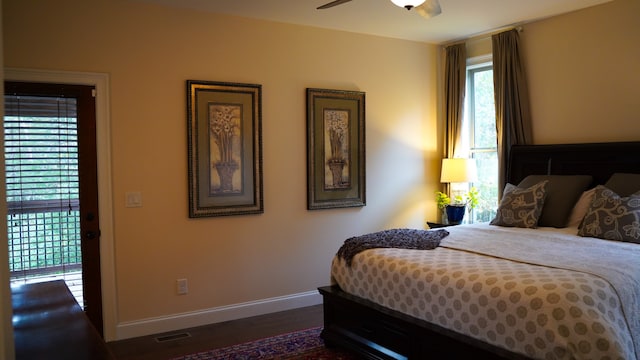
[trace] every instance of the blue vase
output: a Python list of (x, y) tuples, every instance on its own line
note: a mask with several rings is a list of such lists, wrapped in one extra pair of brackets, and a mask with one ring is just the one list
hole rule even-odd
[(447, 205), (446, 207), (446, 211), (448, 222), (448, 224), (457, 225), (461, 223), (464, 217), (466, 206), (464, 205)]

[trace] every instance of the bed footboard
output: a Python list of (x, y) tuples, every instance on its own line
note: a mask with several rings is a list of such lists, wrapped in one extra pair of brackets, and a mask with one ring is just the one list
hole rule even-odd
[(323, 297), (324, 327), (321, 335), (327, 346), (336, 346), (346, 348), (368, 359), (425, 359), (429, 358), (492, 359), (527, 359), (525, 357), (485, 343), (395, 311), (385, 308), (367, 300), (345, 293), (337, 285), (318, 288)]

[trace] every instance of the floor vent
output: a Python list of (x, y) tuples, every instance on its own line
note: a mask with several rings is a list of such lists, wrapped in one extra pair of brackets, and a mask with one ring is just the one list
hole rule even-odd
[(159, 343), (170, 341), (173, 341), (191, 337), (190, 333), (184, 332), (183, 333), (179, 333), (162, 336), (157, 337), (156, 336), (155, 341)]

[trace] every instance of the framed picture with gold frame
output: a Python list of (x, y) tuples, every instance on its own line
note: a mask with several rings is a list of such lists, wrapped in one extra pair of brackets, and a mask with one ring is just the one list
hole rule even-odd
[(205, 81), (187, 80), (188, 159), (189, 203), (189, 218), (263, 213), (262, 149), (261, 118), (261, 85)]
[(353, 91), (307, 88), (306, 98), (307, 108), (307, 176), (308, 187), (307, 206), (309, 210), (333, 208), (360, 207), (366, 204), (365, 177), (365, 92)]

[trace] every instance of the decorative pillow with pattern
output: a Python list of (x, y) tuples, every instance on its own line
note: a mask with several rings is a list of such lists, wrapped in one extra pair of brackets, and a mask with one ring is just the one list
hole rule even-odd
[(546, 188), (548, 181), (544, 180), (527, 188), (519, 188), (511, 184), (506, 185), (495, 217), (489, 224), (508, 227), (536, 228), (543, 207), (546, 194)]
[(595, 189), (594, 197), (579, 229), (578, 235), (640, 244), (640, 191), (628, 197), (621, 197), (613, 191), (603, 185), (599, 185)]

